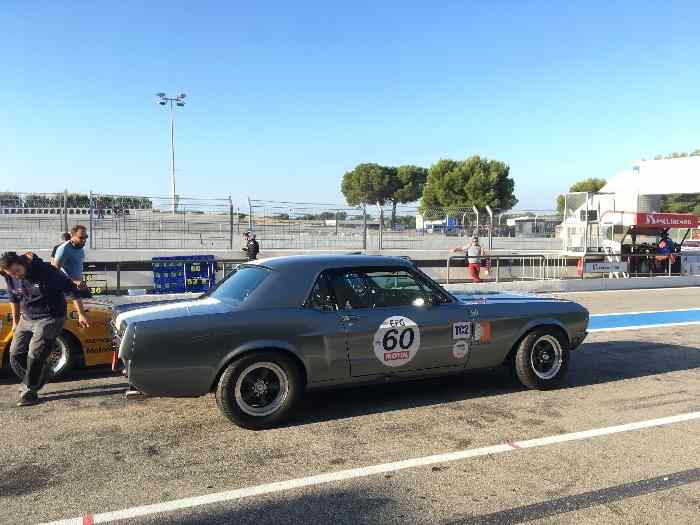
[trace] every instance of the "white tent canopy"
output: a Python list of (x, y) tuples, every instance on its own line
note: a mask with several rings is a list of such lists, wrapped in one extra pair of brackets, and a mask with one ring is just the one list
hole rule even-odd
[(622, 171), (607, 181), (606, 185), (601, 189), (599, 193), (614, 193), (620, 196), (625, 194), (644, 195), (658, 195), (700, 193), (700, 156), (682, 158), (644, 161), (637, 162), (631, 171)]

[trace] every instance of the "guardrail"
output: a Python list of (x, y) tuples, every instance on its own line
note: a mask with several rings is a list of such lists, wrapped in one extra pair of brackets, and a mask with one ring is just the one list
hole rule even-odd
[[(499, 282), (505, 277), (515, 280), (540, 280), (577, 278), (582, 279), (591, 278), (592, 274), (610, 278), (648, 277), (661, 276), (683, 276), (680, 261), (681, 253), (672, 254), (673, 258), (652, 253), (641, 254), (600, 253), (582, 255), (536, 254), (523, 255), (515, 254), (504, 255), (500, 254), (481, 256), (480, 259), (488, 262), (487, 268), (493, 273), (495, 282)], [(453, 267), (467, 267), (466, 256), (449, 256), (446, 261), (446, 284), (450, 283)], [(519, 275), (513, 272), (513, 268), (520, 268)], [(501, 262), (509, 260), (510, 264), (505, 265)], [(571, 275), (571, 268), (575, 268), (575, 274)], [(504, 270), (508, 272), (507, 276), (503, 275)]]
[[(547, 278), (545, 269), (548, 267), (543, 264), (546, 256), (541, 254), (527, 255), (503, 255), (499, 254), (495, 255), (479, 256), (482, 262), (486, 261), (490, 271), (495, 271), (495, 281), (500, 282), (502, 267), (509, 269), (510, 277), (513, 277), (512, 268), (517, 267), (522, 269), (520, 275), (520, 280), (541, 280)], [(446, 262), (446, 283), (450, 284), (451, 269), (455, 267), (467, 267), (467, 256), (449, 256)], [(501, 261), (511, 261), (510, 265), (502, 265)]]

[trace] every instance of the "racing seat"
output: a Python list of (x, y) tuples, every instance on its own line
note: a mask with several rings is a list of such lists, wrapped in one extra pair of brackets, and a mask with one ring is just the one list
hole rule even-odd
[(335, 278), (332, 284), (336, 299), (340, 310), (346, 310), (353, 309), (353, 304), (357, 307), (357, 296), (354, 290), (350, 286), (344, 278)]

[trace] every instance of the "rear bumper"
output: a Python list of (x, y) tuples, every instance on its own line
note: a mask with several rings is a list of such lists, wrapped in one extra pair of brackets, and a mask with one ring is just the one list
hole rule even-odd
[(135, 354), (134, 358), (125, 363), (129, 384), (146, 394), (159, 397), (200, 397), (208, 394), (213, 380), (212, 370), (205, 367), (174, 368), (165, 363), (160, 364), (154, 368), (139, 365), (139, 356)]

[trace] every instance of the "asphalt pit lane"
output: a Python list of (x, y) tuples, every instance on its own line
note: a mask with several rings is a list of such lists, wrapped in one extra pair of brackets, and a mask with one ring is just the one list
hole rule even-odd
[(159, 455), (160, 453), (159, 449), (155, 446), (153, 445), (149, 445), (144, 448), (144, 452), (147, 456), (151, 457)]
[(46, 487), (57, 483), (57, 478), (55, 470), (36, 465), (23, 465), (3, 470), (0, 474), (0, 494), (5, 497), (12, 496), (20, 496), (32, 493)]

